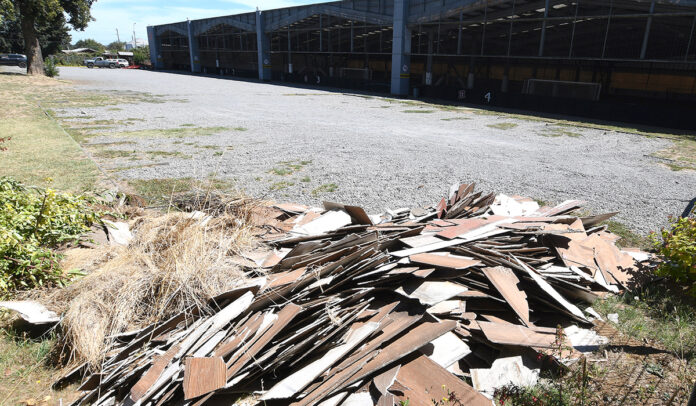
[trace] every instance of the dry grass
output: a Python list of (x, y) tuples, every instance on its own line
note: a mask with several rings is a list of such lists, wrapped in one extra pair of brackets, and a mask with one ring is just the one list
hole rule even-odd
[(62, 325), (62, 351), (66, 361), (89, 361), (94, 368), (99, 365), (116, 334), (141, 328), (195, 307), (205, 308), (209, 299), (232, 288), (245, 280), (247, 275), (232, 261), (231, 256), (253, 243), (250, 224), (251, 204), (246, 207), (238, 207), (206, 223), (192, 218), (191, 214), (172, 213), (138, 219), (134, 227), (136, 236), (129, 246), (122, 248), (95, 272), (70, 286), (54, 293), (49, 300), (59, 308), (61, 303), (67, 304)]

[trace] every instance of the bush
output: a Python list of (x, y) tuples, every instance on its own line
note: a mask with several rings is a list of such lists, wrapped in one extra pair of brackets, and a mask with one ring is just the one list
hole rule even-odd
[(59, 76), (59, 70), (54, 59), (50, 57), (45, 60), (44, 65), (44, 72), (46, 76), (50, 77), (54, 77)]
[(690, 295), (696, 297), (696, 218), (679, 218), (677, 219), (670, 219), (671, 223), (670, 227), (662, 229), (660, 235), (653, 235), (654, 244), (657, 251), (662, 256), (663, 261), (655, 272), (660, 276), (668, 277), (683, 286), (688, 290)]
[(0, 296), (12, 290), (25, 289), (64, 282), (69, 276), (62, 271), (58, 263), (60, 257), (51, 250), (64, 243), (77, 241), (81, 235), (90, 230), (91, 225), (99, 221), (99, 215), (89, 207), (91, 200), (85, 196), (59, 193), (50, 189), (29, 188), (14, 180), (6, 177), (0, 177)]
[(133, 49), (133, 55), (135, 65), (150, 65), (150, 57), (149, 46), (144, 47), (140, 47)]
[(61, 53), (52, 56), (58, 66), (84, 66), (84, 60), (93, 58), (99, 55), (91, 54), (67, 54)]

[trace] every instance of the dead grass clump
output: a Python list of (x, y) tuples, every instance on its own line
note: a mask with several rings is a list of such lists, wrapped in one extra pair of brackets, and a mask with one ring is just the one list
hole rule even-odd
[(228, 215), (234, 216), (248, 222), (252, 212), (255, 207), (261, 204), (261, 201), (246, 197), (240, 197), (221, 192), (212, 188), (200, 188), (196, 187), (187, 192), (176, 193), (171, 196), (171, 205), (180, 210), (188, 212), (201, 211), (213, 216)]
[(209, 299), (232, 288), (245, 280), (245, 273), (231, 260), (230, 256), (252, 243), (251, 228), (245, 220), (227, 214), (207, 221), (183, 213), (171, 213), (157, 217), (144, 217), (137, 220), (134, 227), (135, 237), (128, 247), (120, 248), (119, 252), (99, 269), (85, 278), (58, 292), (51, 298), (53, 303), (67, 303), (62, 324), (63, 332), (63, 356), (70, 361), (87, 361), (97, 367), (117, 334), (141, 328), (195, 307), (204, 309)]

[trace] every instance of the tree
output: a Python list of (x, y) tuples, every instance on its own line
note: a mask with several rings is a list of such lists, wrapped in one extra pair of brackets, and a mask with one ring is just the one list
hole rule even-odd
[(67, 23), (77, 30), (84, 30), (91, 19), (90, 8), (95, 0), (0, 0), (0, 12), (2, 20), (15, 18), (19, 20), (28, 64), (27, 72), (31, 75), (44, 75), (43, 55), (40, 43), (40, 32), (39, 27), (46, 25), (48, 21), (55, 21), (61, 15), (67, 17)]
[(150, 55), (149, 46), (143, 46), (145, 47), (140, 47), (133, 49), (133, 52), (134, 64), (139, 65), (144, 65), (149, 61), (150, 57)]
[[(67, 24), (63, 15), (59, 14), (55, 18), (37, 26), (37, 31), (41, 47), (42, 55), (46, 56), (54, 54), (65, 48), (71, 42), (71, 38)], [(25, 47), (19, 19), (17, 15), (0, 18), (0, 52), (5, 53), (24, 53)]]
[(124, 42), (114, 41), (106, 46), (106, 49), (114, 51), (121, 51), (125, 49), (126, 43)]
[(88, 48), (93, 49), (99, 52), (104, 52), (106, 48), (104, 45), (93, 39), (82, 39), (84, 40), (79, 40), (74, 44), (74, 48)]

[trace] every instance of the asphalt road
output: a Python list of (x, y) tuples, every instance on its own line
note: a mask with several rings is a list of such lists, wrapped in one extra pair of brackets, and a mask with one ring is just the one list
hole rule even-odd
[[(391, 99), (288, 86), (173, 73), (107, 69), (61, 68), (61, 79), (73, 80), (78, 87), (103, 92), (104, 96), (136, 91), (159, 96), (163, 103), (143, 103), (59, 111), (63, 116), (89, 116), (91, 120), (117, 120), (117, 129), (97, 130), (98, 136), (89, 139), (90, 148), (163, 152), (142, 158), (97, 158), (101, 165), (123, 180), (216, 176), (234, 182), (237, 187), (254, 196), (317, 205), (324, 199), (362, 205), (373, 213), (388, 208), (434, 204), (446, 194), (451, 183), (476, 181), (480, 190), (522, 195), (553, 203), (576, 198), (585, 200), (593, 212), (622, 211), (617, 219), (643, 234), (667, 224), (667, 216), (680, 214), (696, 193), (696, 171), (672, 171), (650, 155), (672, 145), (672, 141), (606, 130), (557, 126), (543, 121), (517, 118), (483, 110), (450, 111), (433, 107), (404, 104)], [(122, 131), (212, 128), (213, 135), (192, 135), (185, 138), (157, 135), (130, 137), (125, 144)]]

